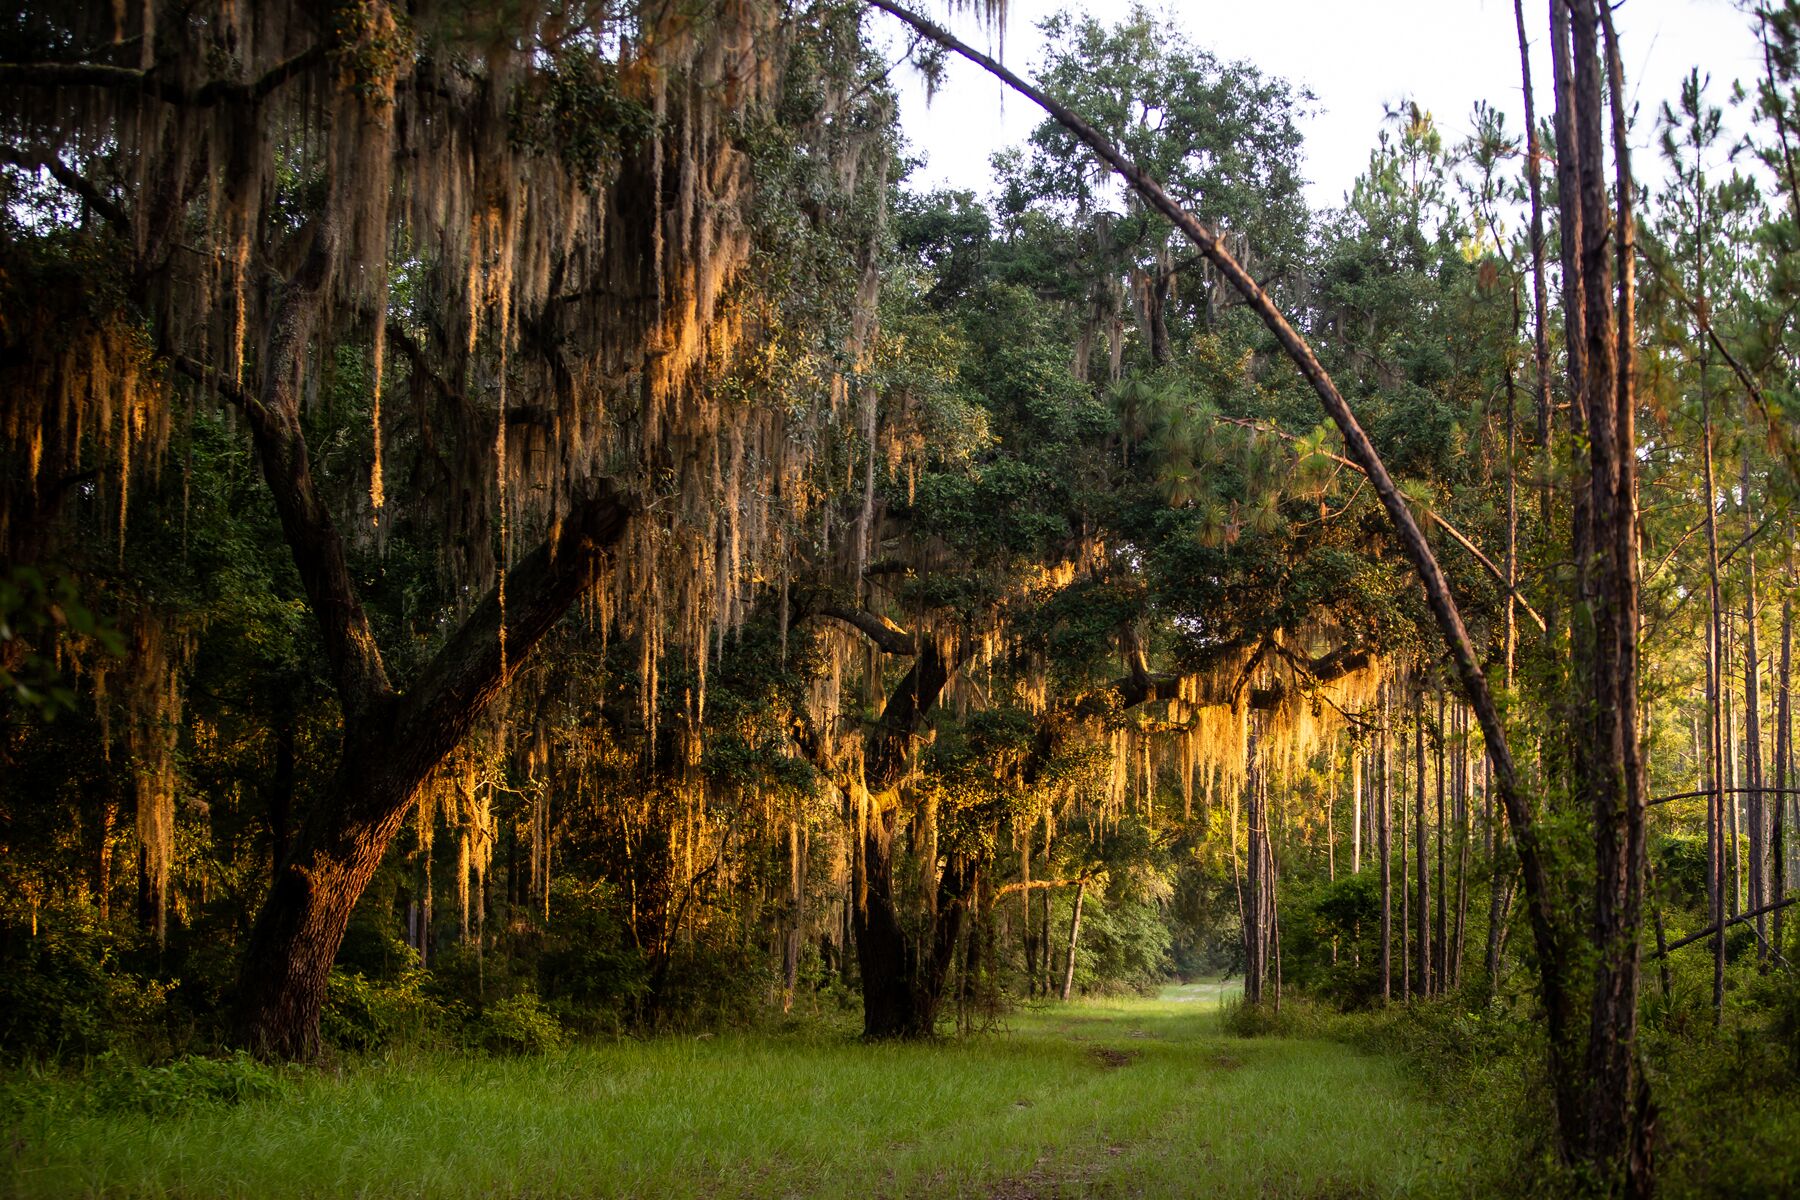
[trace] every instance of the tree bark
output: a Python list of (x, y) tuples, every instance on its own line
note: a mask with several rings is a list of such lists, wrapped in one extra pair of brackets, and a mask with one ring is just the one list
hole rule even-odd
[(1392, 862), (1391, 747), (1388, 702), (1383, 698), (1383, 722), (1380, 730), (1379, 773), (1377, 800), (1377, 851), (1380, 875), (1380, 966), (1381, 998), (1385, 1005), (1392, 997)]
[[(1592, 0), (1575, 0), (1571, 6), (1575, 80), (1571, 126), (1581, 128), (1573, 149), (1580, 161), (1581, 255), (1586, 344), (1582, 397), (1588, 436), (1593, 568), (1583, 579), (1592, 625), (1588, 708), (1594, 734), (1582, 759), (1591, 804), (1596, 872), (1591, 937), (1597, 960), (1590, 1008), (1582, 1137), (1563, 1153), (1595, 1170), (1605, 1185), (1641, 1197), (1654, 1190), (1651, 1156), (1655, 1119), (1647, 1078), (1639, 1068), (1637, 1040), (1647, 787), (1640, 741), (1639, 694), (1640, 640), (1637, 454), (1635, 431), (1635, 232), (1627, 114), (1620, 49), (1609, 6)], [(1613, 174), (1610, 204), (1601, 135), (1602, 113), (1610, 113)], [(1609, 104), (1602, 105), (1602, 69)]]
[[(1748, 907), (1759, 910), (1767, 900), (1767, 859), (1763, 761), (1759, 677), (1761, 667), (1757, 625), (1757, 579), (1754, 548), (1748, 542), (1754, 533), (1751, 509), (1751, 410), (1747, 399), (1744, 412), (1745, 427), (1740, 490), (1746, 539), (1744, 546), (1745, 572), (1744, 619), (1745, 626), (1744, 689), (1745, 786), (1752, 789), (1745, 802), (1748, 831)], [(1767, 961), (1767, 920), (1759, 916), (1756, 921), (1759, 960)]]
[(1072, 910), (1065, 962), (1065, 969), (1059, 998), (1066, 1003), (1071, 997), (1075, 967), (1075, 961), (1087, 880), (1085, 874), (1078, 882)]
[(1255, 762), (1254, 739), (1249, 752), (1251, 760), (1245, 783), (1247, 846), (1248, 893), (1244, 928), (1246, 968), (1244, 986), (1245, 1001), (1253, 1005), (1261, 1002), (1266, 973), (1267, 930), (1266, 917), (1267, 899), (1264, 869), (1267, 828), (1262, 801), (1261, 773)]
[(1447, 714), (1444, 696), (1440, 687), (1435, 743), (1436, 771), (1436, 793), (1435, 798), (1436, 890), (1435, 913), (1436, 938), (1433, 959), (1434, 976), (1439, 994), (1447, 989), (1450, 975), (1450, 940), (1447, 877), (1447, 839), (1449, 826), (1446, 822), (1446, 756)]
[[(1468, 884), (1471, 844), (1470, 811), (1470, 794), (1467, 758), (1467, 731), (1465, 722), (1455, 746), (1455, 767), (1454, 820), (1457, 840), (1456, 857), (1456, 893), (1454, 931), (1450, 941), (1451, 948), (1447, 988), (1455, 989), (1461, 986), (1466, 934), (1469, 892)], [(1466, 712), (1458, 711), (1459, 720), (1466, 720)]]
[(1430, 859), (1426, 818), (1425, 717), (1422, 691), (1415, 696), (1415, 744), (1414, 777), (1415, 795), (1414, 828), (1418, 922), (1417, 957), (1418, 990), (1421, 997), (1428, 999), (1434, 994), (1433, 979), (1433, 939), (1430, 884)]
[[(1793, 537), (1790, 525), (1784, 568), (1780, 652), (1776, 700), (1775, 783), (1776, 790), (1771, 835), (1771, 899), (1778, 902), (1786, 899), (1788, 878), (1788, 814), (1791, 803), (1788, 792), (1792, 754), (1791, 664), (1792, 639)], [(1783, 910), (1777, 909), (1772, 916), (1771, 937), (1777, 955), (1785, 955)]]

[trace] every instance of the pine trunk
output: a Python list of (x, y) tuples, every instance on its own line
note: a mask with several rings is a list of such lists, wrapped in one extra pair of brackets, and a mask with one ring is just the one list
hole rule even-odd
[(1386, 705), (1384, 701), (1384, 719), (1380, 734), (1379, 777), (1377, 795), (1377, 852), (1380, 877), (1380, 970), (1381, 994), (1384, 1005), (1392, 998), (1392, 862), (1391, 745)]

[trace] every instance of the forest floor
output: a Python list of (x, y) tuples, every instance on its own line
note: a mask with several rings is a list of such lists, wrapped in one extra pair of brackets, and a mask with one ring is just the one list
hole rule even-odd
[(1467, 1165), (1442, 1114), (1393, 1063), (1332, 1041), (1229, 1037), (1220, 1026), (1225, 984), (1169, 987), (1157, 998), (1049, 1004), (1012, 1015), (1000, 1033), (929, 1045), (869, 1045), (816, 1031), (622, 1041), (519, 1060), (439, 1053), (350, 1061), (333, 1070), (293, 1070), (281, 1096), (242, 1103), (185, 1105), (170, 1113), (101, 1111), (69, 1101), (81, 1080), (12, 1080), (0, 1093), (0, 1123), (10, 1144), (0, 1186), (16, 1196), (899, 1196), (1339, 1197), (1455, 1194), (1469, 1189)]

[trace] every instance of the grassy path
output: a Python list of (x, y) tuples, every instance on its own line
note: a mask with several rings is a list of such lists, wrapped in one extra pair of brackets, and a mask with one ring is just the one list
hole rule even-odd
[(45, 1097), (1, 1116), (11, 1144), (0, 1186), (18, 1196), (811, 1196), (1390, 1196), (1456, 1193), (1463, 1173), (1437, 1113), (1390, 1065), (1329, 1042), (1229, 1039), (1218, 1030), (1219, 984), (1171, 988), (1157, 999), (1050, 1006), (1015, 1017), (1007, 1034), (933, 1046), (866, 1046), (839, 1038), (754, 1036), (626, 1042), (522, 1061), (438, 1055), (299, 1075), (288, 1098), (229, 1107), (201, 1105), (175, 1116), (59, 1114)]

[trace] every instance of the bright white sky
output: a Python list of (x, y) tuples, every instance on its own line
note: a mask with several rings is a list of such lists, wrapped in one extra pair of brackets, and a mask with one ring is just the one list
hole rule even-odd
[[(1318, 112), (1305, 122), (1307, 191), (1314, 208), (1339, 205), (1368, 160), (1386, 106), (1408, 96), (1434, 114), (1449, 146), (1470, 131), (1470, 113), (1477, 98), (1507, 110), (1507, 127), (1517, 133), (1524, 125), (1512, 0), (1180, 0), (1151, 6), (1174, 17), (1195, 43), (1225, 60), (1246, 59), (1315, 93)], [(1640, 179), (1655, 180), (1662, 174), (1655, 147), (1655, 117), (1662, 102), (1676, 97), (1681, 80), (1694, 65), (1713, 76), (1708, 98), (1727, 109), (1728, 128), (1745, 125), (1729, 113), (1730, 84), (1735, 78), (1752, 87), (1762, 68), (1753, 20), (1728, 0), (1625, 0), (1617, 12), (1629, 89), (1641, 106), (1633, 161)], [(998, 105), (998, 84), (969, 63), (953, 58), (944, 84), (928, 107), (917, 74), (903, 70), (900, 85), (902, 126), (913, 148), (929, 161), (909, 182), (917, 190), (949, 185), (986, 194), (992, 177), (988, 158), (996, 150), (1022, 141), (1042, 114), (1016, 95)], [(1103, 20), (1117, 20), (1129, 9), (1129, 0), (1011, 0), (1003, 58), (1010, 67), (1034, 78), (1044, 44), (1036, 23), (1065, 7), (1086, 11)], [(1533, 83), (1540, 118), (1549, 113), (1546, 0), (1527, 0), (1525, 11), (1533, 45)], [(989, 37), (968, 14), (951, 23), (964, 39), (986, 47)], [(898, 30), (892, 19), (876, 14), (876, 21)]]

